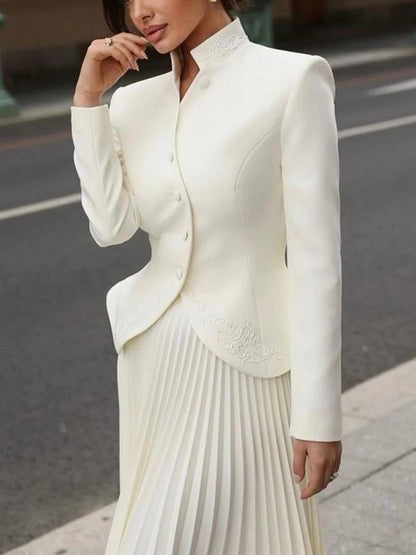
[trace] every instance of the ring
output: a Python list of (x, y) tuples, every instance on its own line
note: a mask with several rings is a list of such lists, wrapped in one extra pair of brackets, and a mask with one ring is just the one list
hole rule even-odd
[(332, 479), (334, 479), (338, 477), (339, 473), (338, 471), (334, 472), (330, 475), (331, 480)]
[(108, 37), (104, 38), (104, 44), (107, 46), (111, 46), (113, 42), (112, 38), (111, 37)]

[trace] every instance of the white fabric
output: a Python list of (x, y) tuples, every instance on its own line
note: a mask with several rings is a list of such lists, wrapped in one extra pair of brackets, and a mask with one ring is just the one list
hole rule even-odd
[(189, 319), (206, 346), (220, 358), (249, 376), (272, 377), (292, 371), (292, 405), (291, 436), (306, 440), (335, 441), (342, 438), (341, 373), (341, 284), (339, 167), (334, 99), (335, 85), (331, 67), (324, 57), (266, 47), (249, 40), (238, 17), (190, 50), (200, 70), (180, 102), (179, 93), (181, 62), (177, 49), (171, 52), (172, 71), (117, 88), (109, 106), (71, 107), (74, 160), (80, 179), (82, 205), (88, 218), (92, 238), (102, 247), (126, 242), (139, 228), (148, 233), (153, 257), (142, 269), (111, 286), (105, 300), (117, 353), (127, 341), (153, 324), (180, 293)]
[(118, 385), (120, 416), (120, 492), (105, 555), (325, 555), (322, 533), (316, 497), (300, 500), (299, 493), (306, 483), (309, 470), (301, 484), (295, 484), (291, 468), (292, 446), (289, 434), (290, 404), (290, 371), (274, 378), (259, 378), (246, 375), (220, 359), (202, 343), (190, 324), (179, 295), (161, 318), (152, 326), (126, 343), (118, 358)]

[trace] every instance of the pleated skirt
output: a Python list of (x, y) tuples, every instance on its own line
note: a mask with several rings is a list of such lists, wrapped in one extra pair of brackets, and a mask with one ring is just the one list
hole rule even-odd
[(293, 480), (292, 463), (293, 450), (289, 431), (290, 409), (290, 371), (273, 378), (260, 378), (246, 375), (218, 357), (204, 345), (191, 326), (179, 295), (158, 321), (142, 333), (129, 340), (118, 356), (117, 369), (119, 407), (120, 491), (104, 555), (326, 555), (316, 496), (303, 500), (299, 496), (309, 477), (308, 462), (304, 478), (299, 485)]

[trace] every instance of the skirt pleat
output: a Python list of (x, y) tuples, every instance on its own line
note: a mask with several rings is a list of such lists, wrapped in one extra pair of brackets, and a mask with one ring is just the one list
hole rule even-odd
[(205, 346), (190, 324), (179, 295), (159, 320), (142, 333), (127, 341), (118, 357), (117, 370), (119, 404), (120, 460), (120, 491), (104, 555), (326, 555), (316, 496), (301, 500), (298, 496), (310, 477), (307, 463), (304, 480), (298, 485), (293, 479), (292, 464), (293, 450), (289, 433), (290, 413), (290, 371), (270, 379), (246, 375), (218, 357)]

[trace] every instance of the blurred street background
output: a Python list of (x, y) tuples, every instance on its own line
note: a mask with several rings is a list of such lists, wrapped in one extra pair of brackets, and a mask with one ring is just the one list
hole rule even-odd
[[(128, 243), (100, 250), (88, 232), (88, 222), (79, 202), (79, 184), (73, 163), (73, 147), (70, 131), (70, 107), (82, 59), (91, 40), (112, 35), (104, 21), (100, 1), (0, 0), (0, 13), (4, 16), (0, 33), (0, 302), (1, 333), (0, 442), (0, 552), (21, 555), (77, 554), (88, 555), (102, 554), (118, 490), (118, 412), (115, 353), (105, 307), (105, 293), (116, 282), (140, 269), (151, 256), (146, 234), (140, 230)], [(319, 494), (330, 554), (416, 555), (416, 477), (416, 285), (416, 0), (280, 0), (258, 3), (258, 8), (240, 16), (252, 39), (278, 48), (323, 55), (330, 62), (335, 76), (341, 179), (343, 282), (343, 383), (345, 427), (345, 467), (341, 466), (340, 477)], [(170, 58), (148, 49), (149, 60), (139, 61), (140, 72), (129, 71), (115, 87), (170, 70)], [(111, 100), (112, 89), (103, 96), (103, 103)]]

